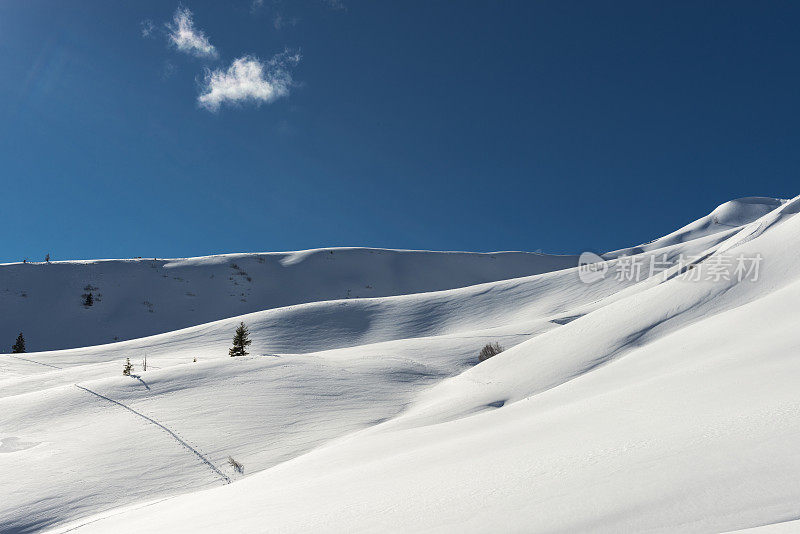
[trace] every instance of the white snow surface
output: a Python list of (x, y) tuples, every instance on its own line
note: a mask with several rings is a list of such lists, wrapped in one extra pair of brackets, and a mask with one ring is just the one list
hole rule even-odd
[[(222, 304), (217, 320), (171, 331), (141, 320), (126, 303), (105, 316), (123, 332), (162, 333), (105, 345), (0, 357), (0, 532), (140, 533), (145, 532), (620, 532), (792, 532), (800, 528), (800, 452), (800, 337), (797, 306), (800, 296), (800, 197), (788, 201), (754, 198), (729, 202), (700, 220), (649, 244), (607, 254), (608, 276), (588, 285), (561, 259), (519, 257), (519, 269), (535, 269), (529, 277), (482, 255), (461, 272), (449, 255), (352, 249), (358, 257), (326, 279), (327, 256), (348, 255), (342, 250), (165, 261), (152, 268), (141, 262), (64, 263), (78, 290), (89, 269), (102, 270), (105, 287), (126, 286), (118, 295), (142, 293), (154, 279), (126, 266), (170, 272), (170, 263), (179, 264), (197, 293), (216, 283), (210, 274), (231, 272), (233, 261), (255, 281), (256, 265), (316, 266), (287, 279), (285, 291), (264, 292), (263, 309), (237, 316)], [(90, 344), (105, 340), (77, 320), (72, 295), (53, 314), (46, 346), (74, 346), (83, 334)], [(13, 265), (15, 286), (35, 294), (66, 281), (56, 265)], [(692, 280), (695, 271), (737, 255), (762, 258), (757, 280), (738, 280), (731, 267), (717, 279)], [(655, 259), (675, 266), (639, 282), (614, 275), (628, 254), (645, 263)], [(382, 288), (383, 297), (336, 299), (344, 285), (329, 289), (326, 280), (348, 280), (350, 268), (359, 284)], [(253, 339), (249, 357), (227, 357), (233, 330), (240, 320), (248, 323)], [(396, 255), (427, 282), (383, 272), (386, 264), (368, 258), (377, 254)], [(508, 350), (476, 366), (479, 348), (497, 340)], [(168, 324), (195, 324), (183, 302)], [(20, 326), (6, 327), (12, 305), (2, 311), (4, 334), (13, 338)], [(120, 376), (126, 356), (135, 364), (134, 377)], [(32, 318), (47, 299), (25, 301)], [(241, 474), (225, 463), (230, 455), (245, 466)], [(178, 295), (165, 292), (160, 305), (167, 308)], [(99, 305), (113, 306), (108, 288)], [(676, 262), (695, 257), (693, 270)], [(147, 354), (148, 371), (139, 361)]]
[[(25, 332), (29, 350), (52, 350), (102, 344), (148, 336), (261, 310), (311, 302), (364, 297), (377, 297), (442, 290), (542, 273), (577, 266), (577, 257), (518, 252), (475, 253), (393, 250), (366, 248), (329, 248), (285, 253), (235, 254), (178, 259), (95, 260), (0, 264), (0, 340), (15, 339), (20, 330)], [(93, 293), (94, 306), (83, 307), (83, 295)]]

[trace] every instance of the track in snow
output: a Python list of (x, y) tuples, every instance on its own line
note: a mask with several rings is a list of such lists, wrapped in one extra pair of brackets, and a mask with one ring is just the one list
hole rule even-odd
[(16, 356), (12, 355), (8, 355), (12, 358), (32, 363), (57, 369), (61, 369), (63, 368), (53, 365), (44, 363), (29, 359)]
[(163, 430), (184, 447), (193, 453), (218, 476), (227, 484), (232, 480), (218, 468), (203, 454), (194, 447), (189, 444), (173, 431), (161, 423), (141, 413), (125, 404), (74, 383), (77, 388), (87, 392), (100, 398), (117, 405), (129, 411), (155, 425)]

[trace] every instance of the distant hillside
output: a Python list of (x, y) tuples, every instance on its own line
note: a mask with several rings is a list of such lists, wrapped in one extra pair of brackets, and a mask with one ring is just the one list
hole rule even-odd
[[(310, 302), (361, 297), (378, 297), (443, 290), (564, 269), (577, 265), (577, 257), (518, 252), (477, 253), (412, 251), (358, 248), (330, 248), (287, 253), (233, 254), (183, 259), (149, 259), (0, 264), (0, 352), (8, 352), (18, 333), (24, 331), (29, 351), (51, 350), (103, 344), (162, 333), (256, 311)], [(92, 293), (92, 307), (83, 306), (84, 296)]]

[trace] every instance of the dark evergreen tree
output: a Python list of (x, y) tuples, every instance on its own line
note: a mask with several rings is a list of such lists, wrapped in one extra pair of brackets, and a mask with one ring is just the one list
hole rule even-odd
[(92, 292), (83, 295), (83, 305), (86, 307), (90, 307), (92, 306), (94, 302), (94, 298)]
[(21, 331), (16, 340), (16, 341), (12, 347), (12, 353), (26, 353), (25, 344), (25, 340)]
[(130, 358), (126, 358), (126, 361), (123, 368), (123, 375), (126, 376), (130, 376), (133, 368), (133, 366), (130, 362)]
[(249, 332), (246, 326), (242, 321), (237, 328), (233, 340), (233, 347), (229, 350), (229, 354), (231, 357), (247, 355), (246, 347), (251, 344), (251, 340), (249, 338)]

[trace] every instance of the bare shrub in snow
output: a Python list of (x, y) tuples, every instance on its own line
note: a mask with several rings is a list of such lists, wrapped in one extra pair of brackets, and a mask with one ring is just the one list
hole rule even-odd
[(244, 470), (244, 465), (238, 462), (230, 456), (228, 458), (228, 464), (238, 473), (243, 474)]
[(505, 349), (499, 343), (495, 342), (484, 345), (479, 354), (479, 362), (482, 362), (504, 351)]

